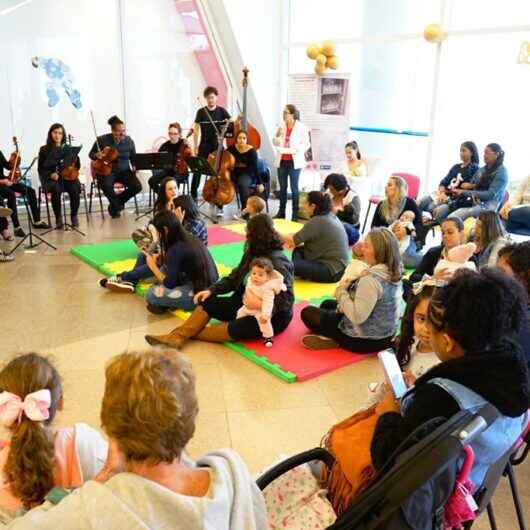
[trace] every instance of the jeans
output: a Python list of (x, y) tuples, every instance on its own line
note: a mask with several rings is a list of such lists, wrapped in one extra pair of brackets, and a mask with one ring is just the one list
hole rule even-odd
[(430, 195), (424, 197), (419, 201), (418, 205), (420, 212), (425, 211), (430, 213), (433, 215), (433, 219), (440, 223), (447, 217), (451, 209), (448, 203), (444, 203), (440, 204), (436, 204)]
[(305, 258), (303, 248), (295, 248), (292, 254), (292, 259), (294, 266), (294, 274), (298, 277), (320, 283), (334, 283), (340, 280), (344, 272), (344, 268), (337, 273), (333, 274), (325, 264), (314, 260), (309, 260)]
[(423, 258), (423, 256), (417, 249), (416, 242), (412, 237), (408, 246), (402, 255), (403, 267), (411, 269), (416, 269), (419, 265)]
[(192, 311), (195, 307), (193, 300), (194, 293), (192, 284), (185, 284), (171, 289), (169, 289), (162, 285), (157, 285), (153, 286), (146, 292), (145, 297), (148, 304), (152, 306), (172, 310), (181, 309), (187, 311)]
[(51, 198), (52, 208), (56, 219), (60, 221), (62, 213), (61, 191), (65, 192), (69, 195), (70, 203), (71, 217), (76, 217), (78, 213), (80, 203), (81, 185), (79, 180), (69, 181), (62, 180), (62, 182), (49, 179), (42, 183), (46, 192), (51, 194)]
[(301, 169), (295, 169), (294, 166), (293, 161), (285, 160), (280, 163), (278, 170), (278, 178), (280, 186), (280, 205), (278, 215), (285, 218), (287, 199), (288, 179), (290, 183), (292, 197), (292, 216), (293, 220), (298, 220), (299, 200), (299, 190), (298, 188)]
[(146, 262), (146, 258), (144, 254), (140, 253), (137, 258), (134, 268), (130, 271), (123, 272), (119, 275), (122, 281), (128, 282), (136, 284), (143, 279), (147, 279), (153, 276), (153, 274), (151, 270), (148, 266)]
[(252, 178), (250, 174), (246, 173), (241, 173), (235, 176), (235, 184), (241, 203), (241, 209), (243, 210), (246, 206), (247, 201), (250, 195), (250, 187), (252, 184)]
[[(127, 202), (137, 194), (141, 192), (142, 188), (141, 182), (131, 170), (124, 170), (126, 171), (117, 172), (105, 177), (99, 176), (99, 185), (105, 196), (108, 200), (110, 204), (110, 209), (113, 213), (117, 213), (122, 210)], [(114, 183), (121, 183), (125, 187), (124, 191), (117, 195), (114, 190)]]
[(360, 238), (360, 234), (359, 230), (352, 225), (348, 223), (343, 223), (344, 228), (348, 238), (348, 245), (351, 246), (355, 245), (359, 239)]
[(477, 218), (481, 212), (487, 209), (484, 205), (480, 204), (470, 207), (460, 208), (454, 211), (450, 215), (450, 217), (457, 217), (464, 221), (468, 218), (471, 217)]
[(31, 211), (33, 222), (40, 222), (40, 210), (38, 206), (35, 190), (31, 187), (20, 182), (9, 186), (0, 185), (0, 197), (7, 199), (7, 205), (12, 211), (11, 219), (15, 228), (19, 228), (20, 224), (17, 211), (17, 198), (16, 194), (18, 193), (23, 196), (25, 196)]
[(508, 232), (523, 232), (527, 235), (530, 235), (530, 205), (524, 205), (526, 206), (521, 206), (511, 209), (508, 215), (508, 218), (506, 222), (506, 228)]

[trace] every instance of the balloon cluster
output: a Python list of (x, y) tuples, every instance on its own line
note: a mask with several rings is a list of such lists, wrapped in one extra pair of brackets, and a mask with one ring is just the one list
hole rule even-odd
[(316, 61), (315, 66), (315, 73), (318, 75), (322, 75), (329, 69), (337, 70), (338, 64), (338, 58), (336, 55), (336, 45), (331, 41), (326, 39), (321, 46), (316, 43), (310, 43), (306, 50), (306, 53), (309, 58)]

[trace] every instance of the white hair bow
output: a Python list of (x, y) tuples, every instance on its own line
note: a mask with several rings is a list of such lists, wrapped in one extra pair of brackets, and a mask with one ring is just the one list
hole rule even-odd
[(7, 427), (11, 426), (16, 420), (20, 421), (23, 412), (27, 418), (33, 421), (43, 421), (49, 419), (49, 409), (51, 402), (51, 394), (49, 389), (43, 389), (38, 391), (28, 394), (23, 401), (19, 396), (6, 391), (0, 393), (0, 423)]

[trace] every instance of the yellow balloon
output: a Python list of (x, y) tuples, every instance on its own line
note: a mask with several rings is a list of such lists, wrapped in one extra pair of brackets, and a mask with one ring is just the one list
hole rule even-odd
[(322, 43), (321, 52), (322, 53), (328, 57), (334, 56), (335, 54), (335, 45), (331, 40), (327, 40)]
[(316, 58), (316, 63), (323, 66), (326, 64), (327, 58), (324, 54), (318, 54)]
[(306, 49), (306, 53), (308, 57), (309, 58), (315, 60), (320, 52), (318, 45), (314, 43), (311, 43)]
[(426, 26), (424, 30), (424, 37), (426, 41), (433, 43), (438, 43), (444, 40), (446, 36), (443, 30), (439, 24), (431, 24)]
[(327, 69), (325, 65), (326, 64), (322, 64), (316, 63), (315, 66), (314, 70), (316, 74), (320, 76), (324, 74), (325, 73)]
[(331, 56), (327, 58), (326, 63), (326, 67), (335, 70), (338, 68), (338, 57), (336, 56)]

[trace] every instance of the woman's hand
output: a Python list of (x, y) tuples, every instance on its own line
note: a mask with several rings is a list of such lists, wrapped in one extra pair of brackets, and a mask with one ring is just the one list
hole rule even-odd
[(59, 177), (59, 174), (56, 172), (54, 172), (50, 174), (50, 176), (51, 180), (56, 181), (58, 181)]
[(449, 281), (453, 275), (453, 271), (447, 268), (443, 268), (439, 270), (432, 276), (433, 279), (443, 281)]
[(400, 403), (394, 397), (391, 391), (389, 386), (385, 383), (385, 393), (383, 398), (378, 404), (376, 408), (377, 413), (380, 415), (393, 412), (398, 414), (400, 411)]
[(265, 186), (262, 184), (258, 184), (256, 188), (256, 191), (259, 193), (263, 193), (265, 190)]
[(402, 222), (397, 222), (392, 224), (392, 231), (397, 239), (400, 240), (404, 239), (407, 235), (406, 229)]
[(182, 223), (185, 217), (185, 214), (180, 206), (174, 210), (175, 215), (180, 222)]
[(461, 184), (461, 189), (464, 190), (473, 190), (475, 187), (475, 185), (471, 183), (465, 182)]
[(158, 269), (158, 257), (160, 257), (156, 254), (151, 254), (144, 251), (144, 255), (146, 259), (146, 263), (151, 270)]
[(283, 239), (285, 247), (291, 250), (295, 248), (296, 247), (296, 243), (295, 245), (293, 234), (289, 234), (285, 236), (284, 237)]
[(276, 138), (278, 138), (282, 136), (282, 128), (281, 126), (279, 127), (278, 128), (276, 132)]
[(195, 304), (198, 305), (199, 303), (203, 302), (207, 299), (213, 294), (210, 290), (205, 290), (199, 292), (195, 294), (194, 299), (193, 299)]
[(510, 210), (511, 212), (512, 206), (508, 201), (501, 209), (499, 213), (500, 217), (505, 220), (507, 220)]
[(107, 459), (103, 469), (92, 479), (99, 482), (105, 482), (113, 476), (126, 470), (125, 465), (125, 458), (118, 446), (116, 441), (110, 439), (109, 443)]
[(362, 241), (358, 241), (352, 248), (352, 255), (353, 259), (362, 259), (364, 254), (364, 246)]

